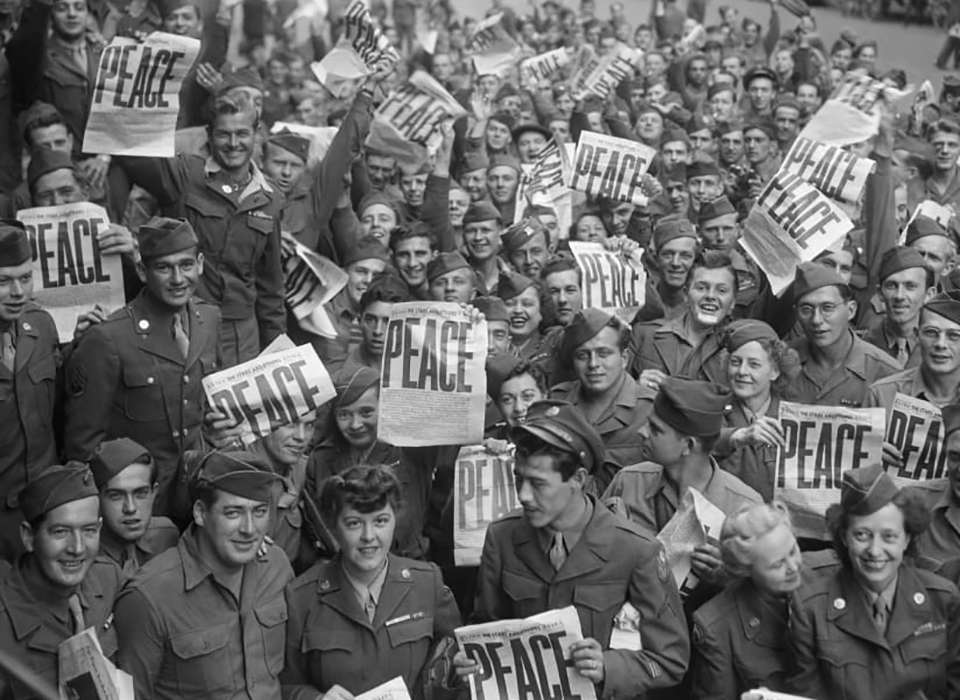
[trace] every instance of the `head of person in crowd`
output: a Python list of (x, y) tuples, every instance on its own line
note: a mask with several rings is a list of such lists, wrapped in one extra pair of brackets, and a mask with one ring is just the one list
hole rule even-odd
[(559, 113), (569, 120), (571, 114), (575, 105), (575, 101), (568, 86), (564, 84), (560, 84), (553, 87), (553, 104)]
[(306, 137), (292, 132), (287, 129), (269, 136), (264, 143), (262, 158), (262, 167), (263, 171), (283, 194), (288, 194), (306, 170), (310, 147), (310, 141)]
[(359, 464), (327, 479), (320, 492), (319, 507), (322, 518), (333, 533), (340, 549), (338, 556), (340, 564), (349, 576), (360, 582), (369, 582), (376, 578), (382, 570), (394, 541), (398, 515), (402, 507), (401, 487), (392, 467), (385, 465)]
[(427, 282), (427, 267), (429, 263), (436, 255), (436, 237), (431, 227), (425, 223), (420, 221), (398, 226), (390, 232), (390, 247), (392, 254), (394, 266), (400, 274), (401, 278), (407, 283), (411, 290), (425, 289)]
[[(948, 498), (952, 504), (960, 503), (960, 404), (952, 404), (943, 407), (942, 412), (944, 436), (944, 442), (943, 449), (946, 455), (947, 475), (949, 480), (946, 492)], [(960, 346), (960, 325), (958, 325), (956, 332), (958, 346)]]
[(228, 172), (239, 173), (249, 168), (254, 154), (257, 132), (260, 125), (260, 112), (255, 105), (236, 96), (231, 96), (228, 91), (215, 99), (208, 128), (208, 141), (212, 158), (222, 168)]
[(497, 208), (488, 202), (480, 201), (470, 205), (464, 217), (463, 230), (464, 243), (468, 258), (473, 265), (477, 266), (496, 259), (500, 252), (502, 246), (501, 235), (503, 227), (501, 214)]
[(378, 369), (364, 366), (348, 374), (344, 374), (339, 377), (335, 387), (337, 395), (333, 402), (331, 416), (334, 440), (342, 445), (355, 450), (366, 450), (376, 442), (377, 436), (380, 376)]
[(582, 274), (576, 262), (568, 257), (557, 257), (546, 264), (541, 272), (541, 279), (546, 292), (550, 296), (555, 310), (557, 320), (561, 325), (568, 326), (582, 307)]
[(793, 142), (799, 132), (803, 110), (799, 100), (795, 97), (788, 95), (777, 97), (774, 107), (773, 116), (776, 132), (776, 139), (782, 151), (786, 151)]
[(204, 258), (199, 249), (198, 239), (190, 223), (182, 219), (155, 217), (138, 229), (137, 240), (141, 259), (137, 264), (137, 274), (152, 298), (171, 309), (180, 309), (185, 307), (193, 296), (203, 271)]
[(690, 205), (690, 196), (687, 186), (687, 169), (685, 164), (681, 163), (669, 168), (665, 168), (661, 173), (660, 178), (666, 196), (671, 208), (671, 213), (675, 215), (686, 216)]
[(50, 466), (31, 478), (19, 495), (19, 507), (24, 519), (19, 529), (22, 543), (31, 563), (47, 583), (62, 591), (74, 591), (83, 581), (99, 550), (101, 525), (98, 492), (88, 466), (78, 463)]
[(189, 486), (193, 523), (196, 534), (199, 558), (215, 572), (236, 572), (256, 558), (270, 526), (273, 489), (277, 477), (261, 457), (246, 451), (214, 451), (205, 457)]
[(446, 85), (450, 79), (454, 74), (454, 66), (449, 54), (445, 53), (437, 53), (432, 56), (430, 63), (430, 71), (434, 78), (443, 85)]
[(949, 275), (956, 263), (957, 249), (955, 241), (951, 238), (945, 229), (935, 220), (919, 213), (908, 226), (905, 241), (907, 246), (914, 248), (924, 259), (926, 267), (935, 274), (935, 283), (939, 283), (941, 279)]
[(548, 246), (551, 250), (555, 250), (559, 239), (559, 220), (557, 212), (554, 208), (544, 205), (537, 204), (527, 206), (523, 213), (523, 217), (531, 217), (536, 219), (545, 227), (546, 231)]
[(934, 273), (926, 267), (924, 257), (915, 249), (908, 246), (897, 246), (884, 252), (879, 269), (878, 291), (884, 303), (887, 320), (895, 326), (904, 329), (916, 328), (921, 309), (934, 293)]
[(830, 55), (831, 66), (845, 72), (849, 68), (853, 55), (853, 50), (851, 45), (845, 40), (841, 38), (835, 41), (831, 48)]
[(533, 279), (539, 278), (540, 273), (550, 256), (549, 241), (546, 229), (536, 218), (526, 217), (519, 222), (507, 228), (504, 232), (502, 237), (503, 247), (507, 258), (515, 270)]
[(0, 219), (0, 325), (7, 327), (17, 322), (23, 314), (33, 294), (34, 283), (31, 245), (24, 225), (20, 221)]
[(744, 140), (744, 126), (738, 119), (719, 123), (717, 128), (718, 136), (718, 154), (721, 164), (728, 166), (741, 163), (745, 155)]
[(743, 78), (743, 85), (749, 100), (749, 105), (754, 115), (767, 115), (771, 114), (773, 104), (778, 88), (778, 78), (773, 70), (764, 66), (758, 66), (747, 71)]
[(699, 211), (698, 224), (704, 247), (709, 250), (730, 251), (736, 249), (742, 231), (738, 212), (727, 197), (720, 195), (701, 204)]
[(942, 378), (953, 378), (954, 386), (960, 378), (960, 293), (952, 291), (938, 294), (929, 300), (922, 308), (919, 319), (919, 342), (924, 373)]
[(191, 38), (200, 39), (203, 31), (203, 18), (199, 6), (187, 0), (167, 0), (163, 4), (163, 25), (166, 32)]
[(698, 162), (713, 160), (716, 156), (716, 141), (714, 137), (712, 124), (699, 115), (695, 115), (687, 125), (687, 134), (690, 147), (690, 161), (693, 165)]
[(825, 250), (815, 258), (815, 262), (833, 271), (843, 283), (849, 285), (852, 279), (854, 267), (858, 258), (858, 252), (848, 235), (840, 244)]
[(100, 510), (105, 530), (120, 542), (133, 543), (140, 539), (146, 532), (150, 523), (158, 486), (157, 466), (146, 448), (129, 438), (118, 438), (103, 442), (90, 460), (90, 466), (96, 486), (99, 491)]
[(468, 303), (476, 296), (476, 273), (462, 254), (456, 251), (438, 253), (426, 266), (426, 274), (430, 298), (439, 301), (454, 302), (464, 304)]
[(729, 400), (729, 389), (705, 381), (667, 377), (661, 383), (648, 422), (638, 431), (648, 447), (651, 461), (662, 466), (667, 476), (676, 483), (681, 482), (681, 477), (689, 465), (698, 465), (710, 460), (710, 453), (719, 438), (723, 423), (723, 411)]
[(504, 301), (510, 314), (510, 326), (511, 340), (515, 346), (519, 346), (537, 332), (543, 319), (543, 314), (539, 283), (523, 275), (508, 271), (501, 273), (498, 284), (498, 296)]
[(654, 41), (655, 37), (653, 29), (649, 24), (639, 24), (635, 30), (633, 40), (635, 47), (643, 51), (648, 52), (654, 47)]
[(875, 67), (878, 51), (877, 42), (870, 40), (862, 43), (853, 49), (852, 58), (858, 61), (864, 66), (871, 70)]
[(74, 137), (60, 112), (53, 105), (37, 101), (20, 116), (24, 143), (31, 149), (47, 149), (71, 153), (74, 145)]
[(741, 27), (741, 36), (743, 43), (747, 49), (756, 45), (762, 33), (762, 27), (758, 22), (752, 19), (746, 17), (742, 20)]
[(448, 196), (448, 202), (450, 222), (451, 226), (455, 228), (460, 228), (463, 224), (463, 218), (470, 204), (471, 200), (470, 196), (463, 187), (454, 181), (451, 181)]
[(373, 150), (368, 149), (365, 154), (364, 158), (364, 162), (372, 190), (381, 191), (394, 181), (397, 171), (397, 163), (396, 158), (390, 155)]
[(826, 513), (826, 520), (833, 539), (834, 547), (843, 565), (863, 588), (874, 593), (881, 593), (895, 582), (905, 557), (913, 557), (917, 538), (929, 526), (930, 514), (921, 494), (913, 489), (900, 489), (879, 463), (869, 466), (843, 471), (840, 502), (829, 506)]
[(795, 68), (795, 63), (792, 50), (788, 48), (783, 48), (775, 51), (771, 59), (772, 67), (777, 76), (779, 82), (786, 83), (792, 78)]
[(671, 129), (664, 132), (661, 138), (660, 157), (664, 167), (668, 169), (681, 164), (688, 164), (690, 159), (690, 146), (686, 132), (681, 129)]
[(533, 164), (552, 136), (551, 131), (537, 123), (524, 123), (513, 129), (512, 135), (521, 164)]
[(722, 59), (724, 47), (722, 41), (711, 38), (703, 45), (703, 50), (710, 70), (717, 69), (720, 65)]
[(929, 142), (921, 138), (907, 135), (897, 135), (894, 140), (891, 162), (891, 173), (893, 177), (895, 186), (905, 183), (912, 182), (922, 183), (933, 173), (934, 149)]
[(486, 153), (479, 151), (472, 151), (465, 154), (462, 159), (459, 181), (461, 185), (468, 194), (471, 202), (477, 202), (489, 198), (487, 182), (487, 170), (490, 164)]
[(769, 119), (760, 118), (752, 120), (746, 124), (743, 131), (744, 153), (750, 166), (755, 169), (773, 160), (777, 156), (778, 150), (776, 138), (777, 132), (775, 124)]
[(347, 250), (341, 260), (341, 264), (348, 277), (345, 289), (351, 304), (356, 305), (360, 304), (361, 298), (377, 275), (381, 274), (386, 268), (390, 260), (390, 252), (372, 235), (358, 240)]
[(87, 201), (88, 197), (87, 189), (73, 161), (69, 152), (44, 148), (40, 148), (32, 151), (27, 171), (27, 180), (30, 191), (32, 204), (36, 206), (52, 206)]
[(530, 526), (538, 529), (548, 527), (552, 530), (561, 532), (574, 526), (582, 519), (586, 506), (584, 491), (593, 473), (602, 466), (605, 456), (604, 446), (597, 432), (573, 406), (565, 402), (553, 401), (540, 401), (529, 407), (524, 421), (511, 430), (511, 437), (516, 446), (515, 485), (524, 516)]
[(394, 304), (414, 300), (407, 285), (393, 273), (385, 271), (373, 279), (360, 298), (360, 324), (362, 336), (362, 349), (368, 357), (378, 359), (382, 357), (391, 310)]
[(585, 397), (594, 398), (606, 396), (619, 391), (627, 372), (628, 362), (627, 352), (631, 338), (630, 328), (616, 317), (598, 309), (589, 308), (579, 311), (565, 329), (559, 352), (561, 361), (571, 368), (579, 383), (580, 391)]
[(660, 141), (664, 131), (664, 117), (654, 106), (647, 106), (638, 113), (634, 127), (634, 131), (639, 140), (645, 144), (656, 148), (660, 146)]
[(701, 253), (693, 262), (688, 275), (686, 287), (686, 300), (690, 323), (695, 330), (713, 329), (727, 320), (731, 313), (736, 299), (736, 273), (731, 258), (725, 251), (709, 250)]
[(700, 252), (700, 241), (692, 224), (687, 218), (679, 216), (669, 216), (658, 221), (653, 231), (653, 242), (658, 265), (661, 273), (661, 285), (676, 292), (685, 288), (692, 267)]
[(407, 205), (415, 209), (423, 206), (427, 182), (431, 169), (429, 163), (425, 162), (417, 166), (409, 166), (403, 163), (400, 164), (398, 182), (399, 188)]
[(725, 331), (724, 346), (728, 352), (727, 377), (734, 400), (752, 410), (769, 404), (771, 398), (789, 398), (789, 390), (792, 380), (799, 374), (800, 364), (798, 353), (780, 339), (774, 330), (765, 322), (753, 319), (740, 319), (730, 323)]
[(251, 451), (261, 454), (265, 457), (276, 473), (287, 474), (294, 466), (303, 461), (310, 446), (316, 424), (316, 410), (275, 429), (267, 436), (251, 445)]
[(60, 0), (52, 5), (50, 16), (50, 28), (55, 36), (66, 43), (71, 44), (84, 39), (87, 29), (88, 15), (89, 11), (85, 0)]
[(947, 174), (953, 172), (960, 154), (960, 124), (950, 119), (939, 119), (930, 129), (928, 133), (929, 140), (934, 150), (934, 169), (936, 173)]
[(802, 561), (800, 549), (792, 528), (787, 508), (780, 500), (769, 503), (747, 505), (725, 519), (719, 537), (721, 554), (727, 573), (736, 578), (749, 578), (761, 594), (782, 598), (797, 590), (802, 582)]
[(471, 305), (483, 314), (487, 322), (488, 338), (488, 357), (501, 354), (511, 354), (510, 339), (510, 313), (505, 303), (499, 297), (491, 296), (476, 296), (470, 301)]
[(823, 352), (844, 342), (850, 333), (850, 321), (855, 317), (857, 306), (850, 287), (833, 271), (817, 263), (803, 263), (797, 267), (794, 284), (794, 294), (796, 314), (808, 343), (811, 347)]
[[(687, 190), (689, 194), (691, 206), (695, 211), (702, 212), (703, 207), (723, 194), (723, 188), (719, 166), (712, 159), (696, 159), (686, 168), (687, 180)], [(703, 218), (701, 213), (700, 219), (701, 223)]]
[(698, 89), (705, 87), (709, 76), (709, 66), (707, 56), (701, 53), (695, 53), (687, 59), (686, 70), (686, 75), (687, 85), (692, 86)]
[(512, 142), (512, 136), (511, 132), (514, 126), (514, 118), (504, 112), (497, 112), (488, 119), (484, 134), (484, 142), (488, 153), (493, 154), (506, 152), (509, 148)]
[(491, 156), (486, 176), (489, 195), (494, 204), (501, 206), (507, 205), (514, 201), (519, 183), (520, 165), (516, 158), (502, 154)]
[(801, 82), (797, 84), (796, 95), (796, 100), (807, 114), (813, 114), (820, 108), (823, 102), (823, 98), (822, 89), (817, 82)]
[(606, 240), (609, 235), (600, 212), (596, 210), (589, 210), (580, 214), (574, 222), (571, 228), (570, 235), (570, 239), (575, 241), (590, 242), (600, 242)]
[(382, 192), (373, 191), (363, 197), (357, 208), (359, 223), (359, 238), (372, 237), (376, 239), (385, 247), (389, 241), (389, 233), (402, 222), (403, 218), (399, 212), (397, 202)]
[(607, 198), (600, 197), (597, 203), (602, 216), (605, 229), (615, 236), (626, 235), (632, 219), (636, 210), (635, 206), (628, 202), (623, 202)]
[(735, 80), (734, 87), (739, 86), (741, 79), (744, 74), (746, 65), (746, 59), (740, 52), (728, 52), (721, 61), (720, 66), (722, 71), (731, 75)]
[(509, 426), (513, 427), (523, 423), (532, 404), (546, 399), (548, 395), (548, 379), (545, 372), (541, 366), (519, 358), (509, 353), (502, 353), (488, 358), (486, 363), (487, 385), (488, 394)]
[(266, 71), (266, 78), (269, 84), (274, 87), (280, 89), (285, 89), (288, 83), (289, 72), (288, 59), (287, 55), (282, 51), (275, 50), (270, 56), (267, 62)]
[(552, 137), (558, 145), (569, 143), (572, 139), (570, 129), (569, 119), (557, 110), (548, 114), (545, 119), (547, 127)]
[(519, 92), (515, 86), (510, 83), (505, 83), (499, 89), (494, 98), (494, 106), (502, 113), (511, 119), (515, 121), (519, 118), (523, 101)]

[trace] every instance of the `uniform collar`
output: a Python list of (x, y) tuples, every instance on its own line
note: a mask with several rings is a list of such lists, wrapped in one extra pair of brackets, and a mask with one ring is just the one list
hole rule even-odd
[[(269, 182), (252, 159), (249, 164), (251, 172), (251, 180), (240, 194), (239, 199), (241, 201), (257, 191), (262, 191), (270, 193), (274, 192), (274, 188)], [(222, 167), (212, 156), (208, 156), (204, 163), (204, 173), (208, 178), (222, 171)]]
[[(864, 345), (864, 341), (862, 341), (848, 328), (847, 332), (852, 340), (850, 348), (843, 362), (843, 367), (856, 375), (861, 379), (867, 380), (866, 361), (866, 355)], [(805, 338), (796, 347), (802, 364), (805, 364), (812, 358), (810, 342)]]

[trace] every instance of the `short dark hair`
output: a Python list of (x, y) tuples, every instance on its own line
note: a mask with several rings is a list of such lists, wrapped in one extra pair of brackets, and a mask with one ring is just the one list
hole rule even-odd
[(502, 380), (501, 385), (506, 382), (512, 379), (526, 374), (532, 378), (545, 398), (549, 392), (549, 382), (546, 372), (540, 364), (533, 363), (527, 360), (521, 360), (517, 365), (510, 370)]
[(733, 262), (730, 256), (727, 252), (718, 250), (703, 250), (696, 256), (687, 276), (687, 282), (688, 286), (693, 276), (694, 272), (698, 269), (716, 270), (725, 268), (729, 270), (734, 282), (734, 288), (736, 288), (737, 277)]
[(578, 284), (582, 286), (582, 271), (575, 261), (568, 257), (554, 257), (545, 264), (542, 269), (540, 274), (541, 280), (545, 282), (548, 275), (572, 270), (577, 273)]
[(371, 282), (360, 298), (359, 309), (364, 310), (371, 304), (376, 302), (397, 303), (413, 301), (412, 295), (404, 282), (397, 277), (392, 271), (386, 271), (377, 275)]
[(48, 112), (42, 112), (35, 118), (24, 124), (23, 132), (22, 136), (27, 145), (32, 148), (34, 146), (31, 135), (34, 130), (55, 125), (63, 125), (69, 134), (70, 132), (69, 128), (61, 113), (55, 109)]
[(432, 228), (424, 222), (417, 221), (409, 224), (401, 224), (393, 228), (390, 232), (389, 246), (392, 252), (396, 252), (397, 246), (401, 241), (409, 239), (422, 237), (428, 239), (429, 245), (431, 250), (435, 250), (438, 244), (437, 237)]
[(254, 115), (253, 129), (259, 129), (261, 116), (260, 112), (253, 103), (248, 101), (246, 96), (239, 95), (219, 96), (213, 102), (210, 112), (208, 124), (208, 131), (212, 131), (218, 117), (228, 115), (234, 115), (249, 112)]
[[(919, 536), (929, 527), (931, 514), (923, 494), (914, 487), (905, 487), (898, 492), (891, 502), (901, 510), (904, 520), (904, 531), (910, 538), (904, 555), (911, 557), (915, 556)], [(850, 524), (851, 514), (846, 511), (839, 502), (828, 507), (826, 514), (826, 522), (832, 538), (834, 548), (843, 565), (849, 568), (852, 564), (844, 541), (844, 535)]]
[(548, 456), (554, 458), (554, 467), (560, 474), (563, 481), (568, 481), (575, 473), (577, 469), (584, 468), (576, 455), (559, 449), (542, 440), (524, 431), (516, 440), (516, 457), (517, 463), (536, 456)]
[(375, 465), (359, 464), (328, 478), (322, 486), (318, 503), (321, 516), (332, 530), (335, 526), (336, 521), (346, 506), (363, 513), (369, 513), (380, 510), (390, 505), (395, 513), (399, 512), (402, 503), (400, 483), (392, 466), (380, 464)]

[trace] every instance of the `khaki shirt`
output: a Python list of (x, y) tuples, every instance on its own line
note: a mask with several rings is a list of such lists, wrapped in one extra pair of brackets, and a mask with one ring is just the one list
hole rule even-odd
[(851, 334), (853, 342), (843, 365), (834, 371), (821, 385), (807, 372), (807, 364), (812, 362), (809, 344), (804, 337), (793, 344), (800, 357), (801, 371), (793, 384), (795, 400), (800, 403), (826, 405), (838, 405), (852, 407), (862, 407), (867, 395), (867, 388), (877, 380), (899, 371), (899, 365), (887, 353)]

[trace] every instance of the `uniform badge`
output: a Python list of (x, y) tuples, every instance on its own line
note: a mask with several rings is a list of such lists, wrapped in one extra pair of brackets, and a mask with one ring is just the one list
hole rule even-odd
[(841, 611), (845, 609), (846, 605), (846, 601), (842, 598), (838, 598), (833, 601), (833, 607), (837, 610)]
[(749, 620), (748, 625), (752, 628), (756, 627), (760, 624), (760, 620), (756, 617), (754, 617)]
[(147, 331), (150, 327), (150, 322), (146, 319), (140, 319), (137, 325), (140, 331)]
[(321, 581), (319, 585), (320, 590), (325, 591), (329, 590), (330, 589), (330, 585), (329, 581), (325, 579), (325, 580)]
[(401, 577), (406, 580), (408, 580), (411, 578), (411, 574), (409, 569), (405, 568), (401, 570)]
[(661, 582), (666, 582), (670, 574), (666, 556), (665, 551), (661, 548), (658, 553), (657, 570), (658, 577)]
[(22, 327), (25, 331), (29, 331), (33, 329), (31, 326), (28, 322), (24, 321), (23, 323), (22, 321)]
[(545, 415), (553, 417), (559, 414), (559, 406), (551, 406), (545, 410)]
[(230, 185), (226, 184), (225, 184), (221, 186), (221, 190), (226, 194), (230, 194), (233, 190), (233, 189)]
[(918, 592), (913, 595), (913, 602), (917, 605), (922, 605), (925, 601), (925, 596), (922, 592)]

